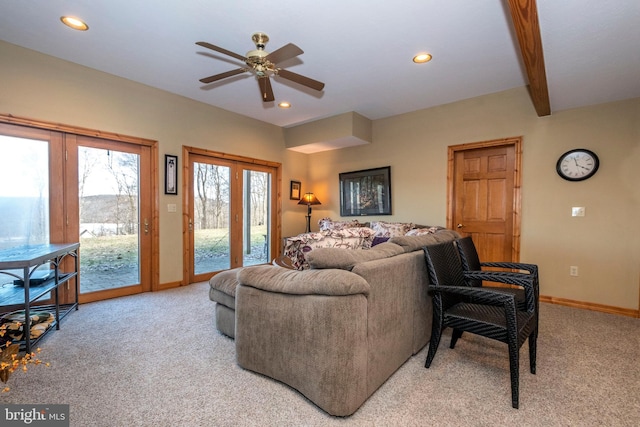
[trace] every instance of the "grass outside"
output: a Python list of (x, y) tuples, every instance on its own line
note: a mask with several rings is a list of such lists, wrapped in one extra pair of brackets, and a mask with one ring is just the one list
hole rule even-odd
[[(87, 237), (81, 237), (80, 253), (81, 267), (84, 272), (115, 270), (123, 268), (129, 268), (138, 264), (138, 235), (117, 235), (115, 236)], [(228, 255), (228, 249), (229, 233), (228, 229), (210, 229), (206, 230), (197, 230), (194, 237), (196, 262), (200, 259), (224, 257)], [(251, 251), (250, 258), (259, 258), (264, 257), (266, 263), (266, 255), (264, 250), (267, 231), (266, 226), (252, 226)]]

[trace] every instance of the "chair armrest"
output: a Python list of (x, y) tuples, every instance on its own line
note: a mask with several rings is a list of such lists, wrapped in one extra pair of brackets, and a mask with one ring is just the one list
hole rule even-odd
[(493, 271), (464, 271), (463, 273), (466, 280), (481, 280), (514, 285), (525, 288), (525, 297), (528, 310), (534, 310), (535, 308), (539, 293), (539, 284), (536, 274), (529, 274)]
[(509, 262), (482, 262), (479, 264), (483, 267), (495, 267), (502, 268), (515, 269), (527, 271), (531, 274), (538, 275), (538, 266), (534, 264), (521, 263)]
[(430, 286), (429, 289), (432, 292), (461, 296), (471, 297), (476, 303), (498, 306), (512, 306), (515, 311), (515, 295), (504, 293), (497, 289), (476, 287), (452, 286)]
[(530, 274), (496, 271), (478, 271), (468, 270), (463, 272), (465, 279), (469, 279), (482, 280), (515, 285), (522, 287), (528, 287), (535, 288), (537, 285), (536, 275)]

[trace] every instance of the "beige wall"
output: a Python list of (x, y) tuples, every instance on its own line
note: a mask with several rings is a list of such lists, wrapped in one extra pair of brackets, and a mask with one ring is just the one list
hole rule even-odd
[[(165, 154), (181, 154), (182, 144), (283, 163), (282, 202), (283, 235), (297, 234), (303, 230), (305, 209), (288, 199), (289, 180), (302, 180), (302, 192), (314, 191), (323, 204), (314, 209), (312, 225), (322, 216), (339, 217), (338, 173), (387, 165), (392, 167), (393, 216), (380, 219), (444, 225), (446, 216), (446, 178), (447, 146), (514, 136), (523, 136), (522, 231), (521, 260), (540, 264), (543, 295), (638, 310), (640, 278), (640, 226), (636, 218), (640, 209), (640, 191), (637, 168), (640, 163), (640, 99), (601, 105), (556, 113), (549, 117), (537, 118), (525, 89), (521, 88), (393, 117), (373, 122), (373, 143), (309, 156), (285, 150), (282, 129), (178, 96), (0, 42), (0, 113), (120, 133), (159, 141), (159, 167)], [(167, 203), (181, 204), (181, 197), (160, 194), (160, 283), (181, 281), (182, 262), (180, 209), (175, 213), (167, 213)], [(555, 172), (555, 163), (560, 154), (576, 146), (592, 149), (600, 156), (602, 166), (596, 176), (584, 182), (572, 183), (560, 179)], [(570, 218), (571, 206), (586, 206), (586, 218)], [(580, 277), (569, 277), (569, 265), (578, 265)]]
[[(424, 224), (446, 225), (447, 146), (517, 136), (523, 136), (521, 260), (539, 264), (541, 271), (541, 294), (550, 296), (631, 309), (638, 309), (640, 278), (640, 226), (638, 219), (640, 208), (640, 99), (619, 102), (560, 112), (541, 118), (537, 117), (524, 87), (503, 92), (375, 121), (372, 144), (310, 155), (310, 176), (314, 184), (314, 190), (324, 205), (314, 213), (314, 220), (323, 215), (339, 219), (338, 173), (391, 165), (393, 216), (376, 219), (411, 221)], [(567, 150), (579, 147), (591, 149), (599, 155), (602, 166), (595, 176), (584, 182), (569, 182), (561, 179), (554, 170), (558, 157)], [(586, 206), (585, 218), (571, 218), (571, 206)], [(579, 277), (569, 277), (570, 265), (579, 266)]]

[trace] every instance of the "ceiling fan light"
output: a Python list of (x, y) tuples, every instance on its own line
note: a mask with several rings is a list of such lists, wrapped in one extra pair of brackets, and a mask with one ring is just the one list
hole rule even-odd
[(62, 23), (71, 28), (74, 29), (81, 31), (85, 31), (89, 28), (87, 24), (81, 20), (75, 17), (67, 16), (62, 16), (60, 19)]
[(287, 109), (291, 107), (291, 104), (289, 102), (283, 101), (278, 104), (278, 105), (280, 108)]
[(418, 63), (424, 63), (428, 62), (432, 59), (432, 55), (431, 55), (427, 53), (422, 53), (424, 54), (419, 54), (413, 57), (413, 62)]

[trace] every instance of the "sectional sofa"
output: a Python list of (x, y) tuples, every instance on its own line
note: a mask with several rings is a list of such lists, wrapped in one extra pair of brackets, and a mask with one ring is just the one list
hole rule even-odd
[(422, 247), (444, 241), (452, 241), (460, 236), (454, 231), (434, 228), (430, 232), (420, 235), (396, 236), (367, 250), (348, 250), (332, 247), (316, 248), (305, 255), (308, 267), (299, 270), (270, 265), (253, 266), (223, 273), (212, 277), (210, 298), (223, 307), (222, 324), (216, 324), (220, 331), (235, 338), (237, 362), (241, 367), (278, 380), (296, 389), (330, 415), (350, 416), (402, 365), (425, 346), (430, 337), (432, 314), (431, 300), (427, 292), (428, 280)]

